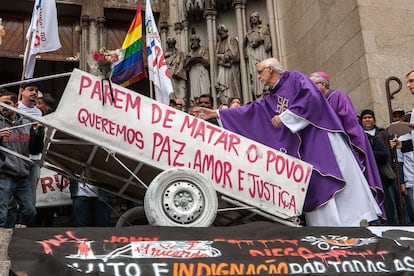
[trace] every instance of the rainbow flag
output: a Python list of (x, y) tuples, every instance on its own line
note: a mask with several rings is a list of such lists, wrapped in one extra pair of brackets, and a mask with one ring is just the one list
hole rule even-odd
[(142, 5), (139, 4), (134, 18), (130, 26), (127, 34), (121, 48), (124, 52), (124, 56), (123, 60), (114, 67), (112, 75), (112, 81), (124, 87), (128, 86), (139, 81), (147, 76), (144, 68), (143, 55), (142, 46), (143, 48), (142, 37), (142, 20), (141, 9)]

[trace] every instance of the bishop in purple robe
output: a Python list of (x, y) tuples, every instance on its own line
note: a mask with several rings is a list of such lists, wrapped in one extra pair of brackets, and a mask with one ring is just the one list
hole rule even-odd
[[(351, 145), (359, 160), (362, 165), (362, 170), (373, 193), (376, 200), (380, 207), (383, 207), (384, 199), (384, 192), (380, 176), (371, 145), (363, 129), (359, 123), (358, 118), (352, 103), (348, 95), (341, 91), (334, 90), (329, 88), (329, 76), (323, 72), (315, 72), (310, 75), (310, 78), (316, 85), (325, 97), (330, 105), (334, 110), (351, 141)], [(385, 218), (385, 212), (383, 212), (383, 217)]]
[[(223, 127), (251, 139), (305, 161), (313, 165), (313, 170), (303, 208), (305, 214), (307, 225), (318, 226), (359, 226), (361, 221), (365, 220), (370, 221), (376, 220), (381, 212), (370, 191), (367, 183), (349, 146), (349, 139), (344, 130), (341, 123), (328, 103), (309, 78), (298, 72), (288, 72), (284, 71), (278, 60), (273, 58), (269, 58), (257, 64), (258, 77), (264, 85), (272, 86), (271, 92), (258, 101), (237, 108), (214, 111), (194, 107), (194, 113), (202, 113), (208, 117), (219, 117)], [(348, 159), (342, 157), (342, 151), (347, 153)]]

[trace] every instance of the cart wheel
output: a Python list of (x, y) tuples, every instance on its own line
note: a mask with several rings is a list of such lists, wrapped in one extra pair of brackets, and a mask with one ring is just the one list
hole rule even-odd
[(123, 213), (118, 220), (116, 224), (117, 228), (130, 226), (135, 225), (148, 225), (148, 222), (145, 215), (144, 206), (138, 206), (130, 209)]
[(218, 202), (216, 193), (211, 183), (201, 174), (193, 170), (182, 168), (174, 168), (161, 172), (151, 183), (145, 194), (144, 203), (145, 212), (149, 223), (153, 225), (164, 226), (204, 227), (210, 226), (213, 222), (217, 214)]

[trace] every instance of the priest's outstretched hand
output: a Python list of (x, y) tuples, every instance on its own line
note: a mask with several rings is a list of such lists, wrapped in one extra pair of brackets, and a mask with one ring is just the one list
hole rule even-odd
[(213, 118), (217, 118), (218, 116), (218, 114), (216, 110), (203, 107), (200, 107), (196, 106), (198, 107), (193, 107), (191, 114), (192, 115), (199, 118), (206, 120)]

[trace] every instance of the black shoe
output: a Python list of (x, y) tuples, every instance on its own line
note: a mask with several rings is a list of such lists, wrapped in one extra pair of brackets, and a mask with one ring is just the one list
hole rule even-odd
[(382, 226), (386, 225), (386, 220), (383, 219), (383, 218), (379, 218), (376, 220), (368, 222), (368, 226)]

